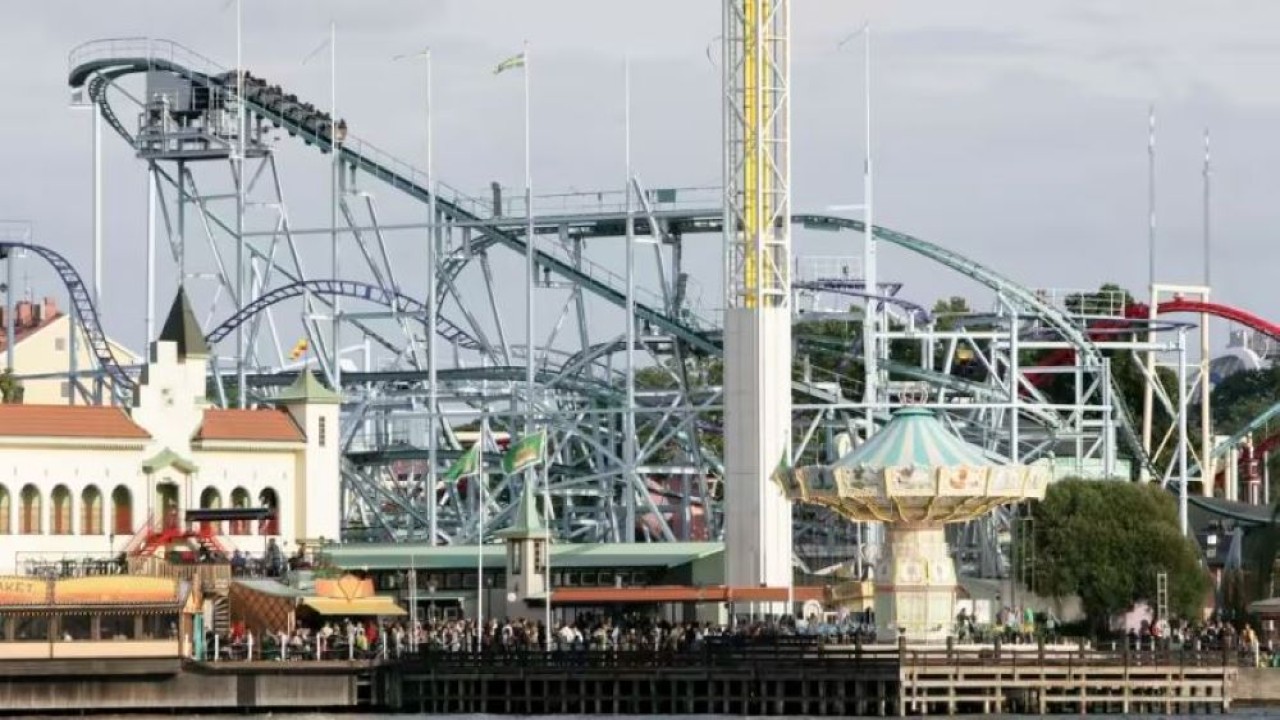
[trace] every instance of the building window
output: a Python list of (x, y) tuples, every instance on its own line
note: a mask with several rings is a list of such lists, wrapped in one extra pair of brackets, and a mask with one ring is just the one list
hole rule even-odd
[(320, 447), (326, 447), (327, 423), (327, 418), (322, 416), (318, 418), (318, 443)]
[(33, 484), (26, 484), (20, 494), (20, 508), (19, 533), (26, 535), (37, 535), (41, 533), (41, 497), (38, 489)]
[(112, 533), (116, 535), (130, 535), (134, 533), (132, 510), (132, 498), (129, 489), (123, 485), (119, 485), (113, 491), (111, 496), (112, 504)]
[(103, 534), (102, 517), (102, 495), (96, 486), (90, 485), (82, 491), (82, 509), (81, 534), (88, 535), (99, 535)]
[(92, 616), (88, 614), (65, 614), (58, 617), (59, 633), (58, 640), (63, 641), (92, 640), (97, 638), (92, 638)]
[(10, 519), (11, 507), (11, 499), (8, 489), (4, 485), (0, 485), (0, 535), (7, 535), (11, 533)]
[(19, 616), (14, 619), (14, 627), (13, 640), (20, 642), (49, 642), (50, 617), (44, 616)]
[(269, 510), (271, 514), (260, 521), (259, 526), (259, 534), (263, 536), (278, 536), (280, 527), (279, 518), (279, 503), (277, 494), (272, 488), (265, 488), (259, 495), (260, 506)]
[(55, 535), (67, 535), (72, 534), (72, 500), (71, 495), (67, 487), (63, 485), (57, 485), (51, 493), (51, 533)]
[[(221, 495), (218, 489), (214, 487), (208, 487), (201, 493), (199, 503), (201, 509), (222, 509), (222, 500)], [(207, 533), (220, 534), (222, 531), (221, 523), (217, 522), (202, 521), (201, 526), (201, 530)]]
[(62, 337), (55, 338), (55, 351), (62, 352), (66, 350), (66, 338)]
[(60, 394), (62, 398), (71, 398), (71, 385), (69, 381), (64, 381), (60, 383)]
[[(249, 507), (250, 503), (250, 496), (247, 490), (241, 487), (233, 488), (231, 495), (231, 508), (244, 509)], [(241, 519), (230, 521), (230, 535), (249, 535), (249, 521)]]

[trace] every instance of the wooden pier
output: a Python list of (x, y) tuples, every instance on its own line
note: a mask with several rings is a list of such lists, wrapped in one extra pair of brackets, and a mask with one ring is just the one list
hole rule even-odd
[(499, 653), (429, 653), (384, 666), (378, 695), (391, 710), (445, 714), (698, 714), (834, 716), (907, 716), (1013, 712), (1048, 714), (1093, 712), (1158, 713), (1222, 713), (1228, 711), (1237, 670), (1233, 657), (1219, 652), (1099, 652), (1031, 646), (1013, 647), (916, 648), (829, 646), (799, 644), (709, 647), (695, 652), (644, 652), (578, 651)]

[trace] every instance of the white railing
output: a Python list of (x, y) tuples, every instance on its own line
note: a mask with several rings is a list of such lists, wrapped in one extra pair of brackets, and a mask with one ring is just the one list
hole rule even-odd
[(856, 257), (840, 256), (802, 256), (795, 259), (795, 278), (799, 281), (810, 281), (840, 279), (857, 280), (863, 277), (862, 259)]
[(229, 71), (223, 65), (180, 44), (170, 40), (142, 37), (125, 37), (100, 39), (83, 43), (70, 51), (68, 58), (68, 70), (73, 69), (91, 62), (103, 60), (142, 59), (166, 61), (200, 73), (214, 75)]
[[(534, 194), (533, 207), (537, 215), (610, 214), (626, 213), (626, 194), (622, 189), (582, 191), (572, 190), (547, 194)], [(646, 188), (645, 193), (649, 208), (655, 212), (678, 210), (716, 208), (722, 203), (722, 188), (703, 187)], [(527, 213), (523, 187), (499, 186), (503, 196), (503, 217), (524, 217)], [(638, 219), (643, 217), (644, 207), (638, 199), (632, 198), (632, 208)]]
[(1124, 291), (1118, 290), (1043, 288), (1034, 291), (1035, 296), (1042, 302), (1048, 304), (1073, 317), (1124, 317), (1128, 299), (1127, 295)]

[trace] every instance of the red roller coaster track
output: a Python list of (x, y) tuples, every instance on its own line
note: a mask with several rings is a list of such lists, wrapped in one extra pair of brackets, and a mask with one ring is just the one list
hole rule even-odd
[[(1242, 309), (1219, 303), (1190, 300), (1175, 296), (1172, 300), (1161, 302), (1157, 307), (1157, 315), (1181, 313), (1207, 314), (1240, 324), (1280, 342), (1280, 326)], [(1037, 363), (1037, 367), (1055, 367), (1073, 363), (1075, 354), (1073, 349), (1065, 348), (1049, 353)], [(1090, 329), (1089, 338), (1094, 339), (1096, 331), (1112, 330), (1128, 325), (1125, 320), (1111, 319), (1096, 322)], [(1125, 308), (1125, 319), (1134, 320), (1148, 317), (1149, 305), (1135, 302)], [(1038, 387), (1042, 387), (1053, 379), (1053, 374), (1034, 374), (1030, 381)]]
[[(1210, 315), (1237, 323), (1280, 342), (1280, 326), (1242, 309), (1219, 303), (1191, 300), (1176, 296), (1171, 300), (1159, 303), (1156, 314), (1161, 315), (1182, 313)], [(1240, 453), (1240, 472), (1242, 476), (1251, 477), (1255, 464), (1253, 460), (1280, 445), (1280, 432), (1275, 432), (1254, 445), (1251, 451)], [(1051, 353), (1036, 364), (1040, 367), (1051, 367), (1064, 365), (1074, 361), (1074, 350), (1062, 349)], [(1149, 305), (1136, 303), (1125, 308), (1125, 319), (1145, 318), (1149, 316)], [(1099, 320), (1090, 330), (1109, 330), (1125, 326), (1125, 320)], [(1032, 377), (1031, 381), (1039, 388), (1054, 377), (1049, 374), (1039, 374)], [(1219, 471), (1214, 478), (1217, 484), (1225, 481), (1225, 471)], [(1095, 333), (1090, 331), (1090, 338), (1095, 337)]]

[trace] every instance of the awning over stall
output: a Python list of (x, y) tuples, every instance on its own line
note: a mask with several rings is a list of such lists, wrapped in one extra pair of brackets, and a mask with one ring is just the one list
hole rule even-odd
[(381, 596), (375, 596), (352, 599), (314, 597), (303, 600), (302, 604), (321, 615), (338, 616), (403, 616), (407, 614), (392, 598)]
[(391, 597), (375, 595), (372, 580), (358, 578), (350, 574), (337, 579), (317, 579), (315, 585), (315, 595), (302, 600), (301, 604), (310, 608), (321, 615), (354, 616), (403, 616), (407, 614)]

